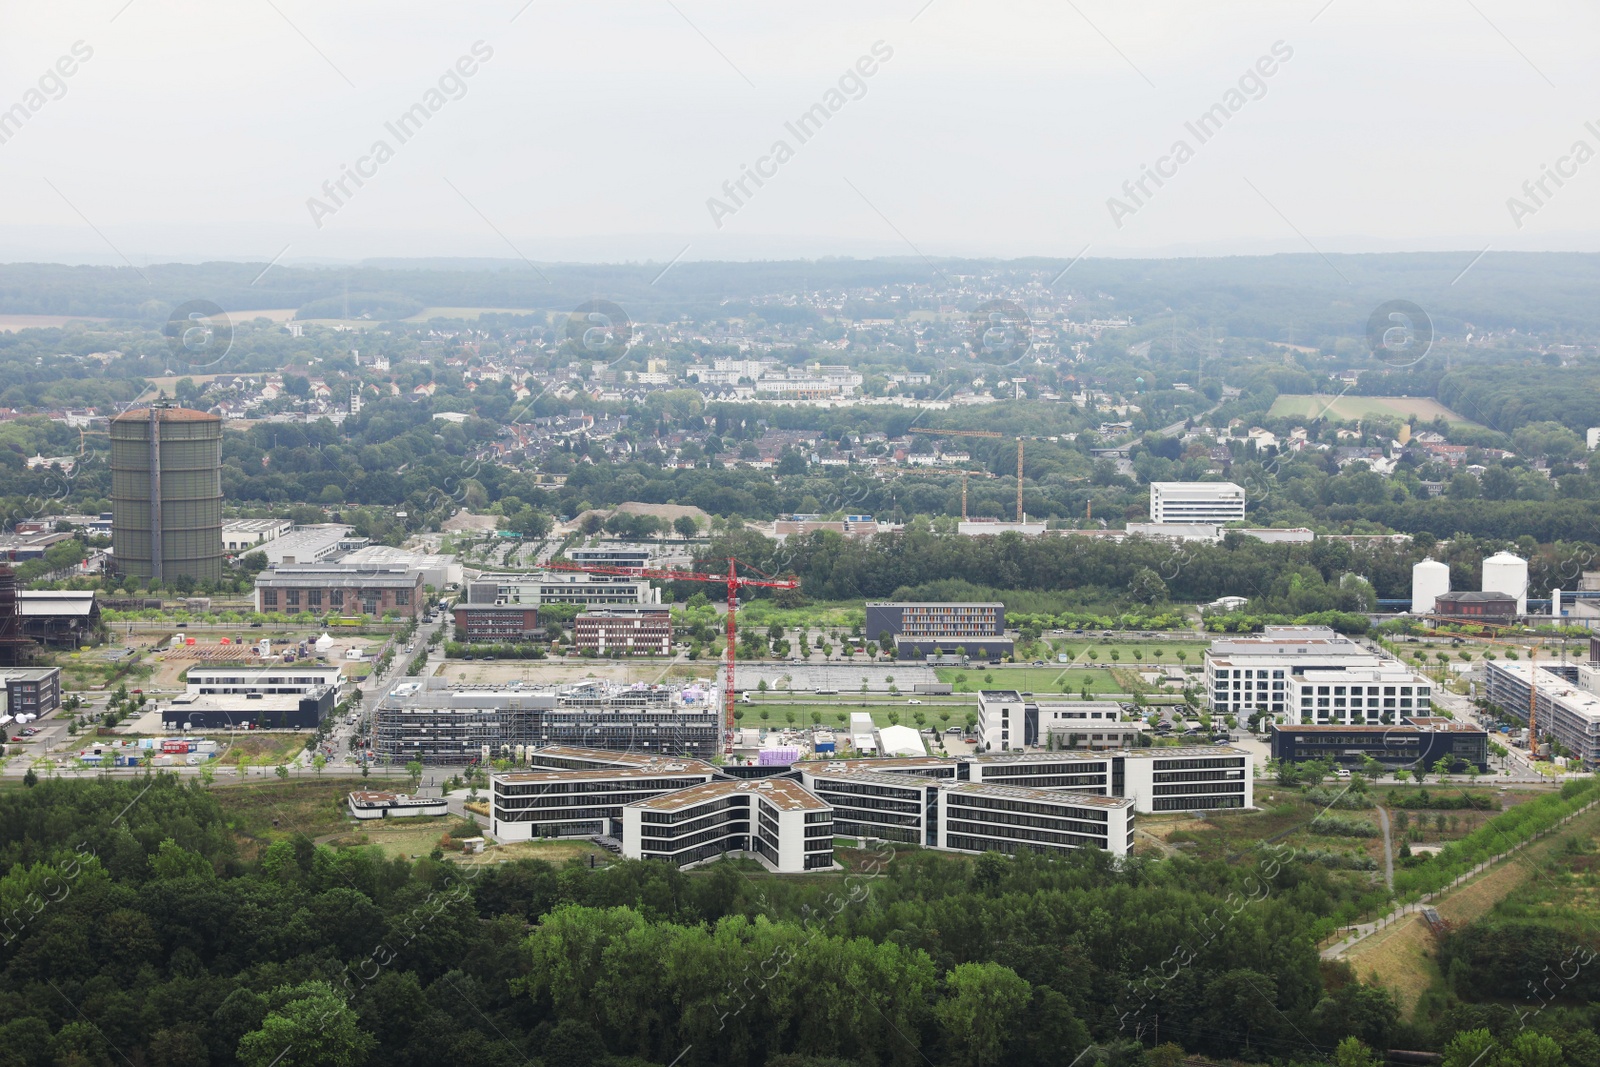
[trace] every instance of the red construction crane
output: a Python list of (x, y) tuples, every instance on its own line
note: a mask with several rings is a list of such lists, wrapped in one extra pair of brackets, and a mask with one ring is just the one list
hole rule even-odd
[(727, 574), (683, 570), (580, 564), (564, 561), (551, 561), (545, 564), (548, 569), (625, 577), (679, 581), (692, 581), (727, 584), (725, 691), (725, 752), (731, 753), (733, 733), (735, 726), (735, 667), (736, 611), (739, 590), (745, 586), (794, 590), (800, 586), (799, 579), (749, 578), (738, 576), (736, 568), (737, 560), (729, 556)]

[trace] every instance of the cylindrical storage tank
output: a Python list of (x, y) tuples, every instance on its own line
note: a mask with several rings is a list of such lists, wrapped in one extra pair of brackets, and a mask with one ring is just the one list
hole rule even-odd
[(1421, 615), (1434, 613), (1437, 596), (1450, 591), (1450, 570), (1445, 563), (1431, 559), (1426, 559), (1413, 566), (1412, 599), (1411, 613)]
[[(223, 565), (221, 533), (222, 503), (220, 476), (221, 418), (201, 412), (177, 407), (130, 410), (112, 420), (110, 428), (113, 513), (113, 548), (119, 572), (132, 577), (160, 577), (164, 580), (185, 576), (198, 580), (221, 580)], [(159, 565), (154, 557), (159, 543)]]
[(1527, 561), (1508, 552), (1501, 552), (1484, 560), (1482, 567), (1482, 591), (1502, 593), (1515, 597), (1517, 602), (1516, 610), (1518, 615), (1525, 615), (1527, 610), (1528, 568)]

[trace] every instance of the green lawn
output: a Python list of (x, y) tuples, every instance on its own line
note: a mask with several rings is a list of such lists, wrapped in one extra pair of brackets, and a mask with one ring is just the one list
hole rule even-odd
[[(892, 704), (871, 698), (865, 707), (857, 700), (843, 698), (828, 704), (806, 703), (758, 702), (754, 704), (740, 703), (736, 710), (744, 714), (737, 721), (741, 727), (750, 728), (766, 727), (779, 728), (790, 725), (787, 713), (794, 712), (796, 726), (811, 725), (813, 712), (820, 713), (822, 726), (837, 729), (847, 725), (851, 713), (866, 712), (872, 715), (874, 723), (879, 726), (891, 725), (890, 712), (898, 712), (900, 725), (916, 726), (915, 713), (925, 714), (927, 724), (943, 728), (946, 724), (939, 716), (945, 712), (951, 713), (948, 725), (964, 725), (969, 712), (976, 713), (976, 704), (971, 702), (915, 705), (907, 706), (903, 699)], [(769, 712), (769, 718), (764, 720), (759, 716), (762, 710)]]
[(1086, 682), (1092, 695), (1122, 691), (1109, 670), (1093, 668), (1080, 669), (1063, 665), (1050, 667), (961, 668), (943, 667), (935, 669), (940, 681), (952, 683), (957, 692), (969, 693), (987, 689), (1013, 689), (1042, 695), (1047, 693), (1059, 695), (1066, 692), (1077, 696)]

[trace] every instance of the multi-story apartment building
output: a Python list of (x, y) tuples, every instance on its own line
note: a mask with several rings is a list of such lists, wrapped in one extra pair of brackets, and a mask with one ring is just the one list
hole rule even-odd
[(1486, 699), (1511, 717), (1527, 723), (1530, 704), (1530, 677), (1536, 692), (1536, 722), (1540, 743), (1553, 739), (1580, 760), (1585, 771), (1600, 770), (1600, 672), (1590, 667), (1555, 669), (1519, 661), (1496, 660), (1485, 664)]
[(901, 658), (909, 658), (962, 650), (972, 658), (995, 658), (1012, 654), (1012, 641), (1005, 637), (1005, 611), (1002, 603), (964, 602), (939, 603), (929, 602), (869, 602), (866, 606), (864, 632), (869, 640), (877, 641), (886, 633), (891, 636)]
[(416, 617), (426, 601), (423, 573), (401, 566), (358, 566), (333, 563), (287, 564), (261, 572), (255, 582), (257, 611), (293, 614), (303, 612), (379, 616), (391, 613), (404, 617)]
[(1325, 627), (1267, 626), (1261, 635), (1217, 639), (1205, 653), (1205, 682), (1207, 706), (1213, 714), (1248, 717), (1258, 712), (1328, 723), (1396, 722), (1399, 715), (1426, 714), (1431, 707), (1432, 683), (1394, 659), (1377, 654)]
[(670, 611), (666, 606), (619, 606), (585, 612), (574, 619), (574, 645), (581, 652), (604, 657), (614, 654), (626, 656), (667, 656), (671, 655), (672, 627)]
[(1180, 524), (1212, 523), (1221, 524), (1243, 520), (1245, 516), (1246, 494), (1242, 486), (1229, 482), (1151, 482), (1150, 487), (1150, 521), (1157, 524), (1175, 523)]

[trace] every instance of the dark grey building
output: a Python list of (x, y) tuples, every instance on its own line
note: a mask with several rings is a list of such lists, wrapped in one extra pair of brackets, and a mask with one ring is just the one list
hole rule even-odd
[(864, 633), (869, 640), (878, 641), (886, 633), (892, 637), (899, 658), (909, 659), (944, 653), (962, 652), (973, 659), (996, 658), (1012, 654), (1013, 642), (1005, 636), (1005, 608), (999, 602), (879, 602), (866, 604)]
[(1395, 725), (1273, 725), (1271, 735), (1271, 758), (1297, 763), (1323, 758), (1349, 768), (1359, 768), (1369, 756), (1391, 769), (1431, 768), (1441, 758), (1449, 758), (1455, 765), (1472, 764), (1484, 773), (1488, 771), (1488, 734), (1484, 729), (1438, 717), (1407, 718)]
[(633, 688), (600, 683), (548, 689), (448, 685), (443, 678), (431, 678), (412, 692), (394, 693), (382, 700), (376, 713), (373, 744), (378, 759), (394, 763), (466, 764), (487, 759), (516, 758), (517, 751), (554, 745), (577, 746), (646, 755), (690, 756), (709, 760), (719, 752), (722, 708), (715, 694), (662, 685)]
[(336, 693), (333, 688), (324, 686), (300, 694), (234, 693), (179, 697), (161, 711), (163, 727), (170, 730), (265, 729), (316, 729), (335, 707)]
[(9, 668), (0, 673), (3, 677), (6, 690), (6, 711), (13, 716), (24, 714), (43, 716), (55, 711), (61, 706), (60, 680), (61, 672), (57, 667), (41, 668)]

